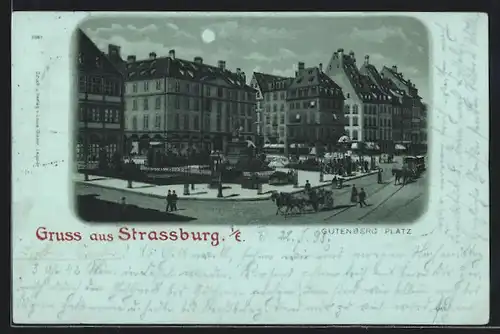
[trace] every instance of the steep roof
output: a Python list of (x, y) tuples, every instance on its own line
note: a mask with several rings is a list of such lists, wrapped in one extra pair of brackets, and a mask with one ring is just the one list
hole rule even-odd
[(321, 92), (344, 99), (341, 87), (337, 84), (323, 72), (317, 67), (312, 67), (299, 71), (299, 72), (296, 78), (295, 77), (289, 87), (291, 89), (304, 88), (314, 86), (319, 86)]
[(253, 74), (262, 93), (264, 93), (279, 90), (283, 90), (288, 88), (293, 79), (292, 77), (286, 77), (257, 72), (254, 72)]
[(245, 77), (241, 74), (232, 72), (226, 69), (222, 69), (218, 67), (177, 58), (165, 57), (158, 57), (158, 58), (127, 62), (126, 67), (126, 79), (131, 81), (153, 79), (166, 77), (194, 81), (199, 81), (205, 78), (222, 79), (235, 88), (255, 91), (245, 81)]
[(102, 73), (107, 73), (115, 75), (123, 73), (108, 59), (106, 54), (101, 51), (94, 43), (81, 29), (77, 29), (77, 34), (78, 64), (78, 69), (82, 71), (89, 72), (96, 71)]
[(368, 75), (361, 74), (352, 58), (344, 55), (343, 67), (346, 74), (351, 84), (359, 98), (366, 102), (374, 103), (377, 102), (384, 102), (391, 98), (377, 86)]
[(404, 78), (402, 73), (399, 72), (393, 69), (386, 66), (384, 66), (382, 71), (386, 71), (388, 72), (392, 75), (394, 79), (399, 81), (402, 84), (408, 88), (408, 92), (411, 97), (416, 98), (420, 100), (422, 99), (419, 95), (418, 93), (418, 89), (416, 89), (414, 84), (411, 81)]

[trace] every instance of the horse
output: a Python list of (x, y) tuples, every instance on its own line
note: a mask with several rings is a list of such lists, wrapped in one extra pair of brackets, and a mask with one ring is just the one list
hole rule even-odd
[(395, 178), (394, 185), (400, 184), (402, 178), (402, 185), (406, 185), (408, 181), (413, 175), (412, 171), (405, 169), (392, 168), (392, 174)]
[[(286, 216), (291, 212), (292, 212), (294, 208), (297, 208), (299, 212), (302, 212), (304, 207), (306, 203), (305, 199), (295, 197), (288, 193), (283, 193), (273, 192), (270, 199), (276, 203), (277, 207), (276, 216), (281, 212)], [(286, 208), (287, 209), (283, 212), (282, 208)]]

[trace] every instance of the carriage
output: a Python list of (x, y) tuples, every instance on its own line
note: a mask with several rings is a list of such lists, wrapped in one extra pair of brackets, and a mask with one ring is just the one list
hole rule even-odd
[(296, 193), (274, 192), (271, 196), (271, 200), (276, 203), (277, 208), (276, 215), (280, 214), (286, 217), (291, 214), (301, 214), (307, 212), (317, 212), (323, 210), (333, 209), (334, 204), (332, 191), (321, 188), (322, 189), (313, 189), (308, 191), (304, 191)]
[(422, 172), (425, 171), (425, 158), (422, 156), (406, 156), (403, 161), (405, 166), (410, 170), (411, 170), (415, 177), (419, 177)]

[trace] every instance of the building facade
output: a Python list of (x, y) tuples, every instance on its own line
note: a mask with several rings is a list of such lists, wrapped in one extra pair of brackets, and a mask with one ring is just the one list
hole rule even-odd
[(427, 139), (427, 134), (426, 113), (424, 105), (416, 87), (414, 83), (409, 79), (404, 78), (403, 74), (399, 72), (397, 66), (388, 67), (384, 66), (381, 72), (384, 76), (392, 82), (392, 85), (405, 93), (403, 112), (404, 124), (404, 134), (405, 142), (411, 146), (407, 149), (413, 153), (416, 153), (423, 150), (426, 145)]
[(256, 126), (256, 114), (255, 110), (256, 98), (255, 90), (246, 84), (245, 73), (238, 69), (234, 72), (227, 70), (225, 61), (219, 61), (217, 66), (205, 65), (201, 57), (195, 57), (193, 61), (176, 58), (175, 50), (170, 50), (168, 57), (160, 58), (152, 51), (147, 60), (137, 60), (135, 56), (128, 56), (126, 67), (126, 135), (129, 142), (139, 142), (139, 154), (144, 153), (152, 142), (166, 143), (168, 148), (183, 154), (189, 149), (199, 150), (203, 149), (225, 151), (236, 130), (246, 139), (255, 140)]
[[(77, 145), (76, 156), (76, 161), (92, 161), (96, 162), (104, 156), (109, 162), (115, 153), (123, 154), (124, 126), (124, 100), (123, 96), (124, 86), (124, 79), (122, 73), (112, 63), (82, 31), (77, 30), (77, 53), (76, 66), (78, 70), (78, 81), (76, 85), (78, 89), (78, 111), (76, 119), (77, 136), (76, 141)], [(119, 48), (112, 48), (113, 57), (120, 57)]]
[(285, 118), (286, 125), (285, 138), (285, 146), (287, 149), (292, 144), (304, 144), (316, 147), (316, 153), (320, 147), (329, 146), (329, 150), (333, 146), (344, 133), (344, 96), (341, 87), (324, 73), (322, 64), (316, 67), (312, 67), (306, 68), (304, 62), (299, 62), (296, 75), (288, 87), (286, 97), (286, 103), (288, 106), (288, 112)]
[[(342, 88), (345, 98), (344, 106), (345, 122), (345, 132), (352, 140), (372, 144), (375, 148), (379, 147), (383, 152), (392, 152), (393, 148), (391, 144), (392, 140), (392, 118), (393, 98), (378, 87), (371, 77), (360, 72), (357, 66), (354, 52), (345, 54), (343, 49), (338, 49), (332, 56), (328, 64), (325, 72), (332, 79)], [(365, 58), (367, 62), (369, 58)]]
[(286, 136), (286, 122), (285, 122), (287, 107), (286, 98), (287, 94), (287, 90), (293, 79), (294, 78), (290, 78), (254, 72), (250, 84), (253, 88), (257, 90), (257, 112), (259, 116), (257, 122), (265, 144), (285, 144)]

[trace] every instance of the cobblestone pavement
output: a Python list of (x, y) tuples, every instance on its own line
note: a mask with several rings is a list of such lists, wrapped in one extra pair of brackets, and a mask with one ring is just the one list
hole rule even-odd
[[(285, 217), (281, 215), (276, 215), (276, 206), (271, 200), (267, 201), (247, 202), (233, 202), (197, 201), (181, 200), (177, 203), (179, 210), (176, 214), (196, 218), (192, 223), (210, 223), (239, 224), (254, 223), (299, 224), (328, 223), (337, 224), (358, 222), (379, 223), (389, 222), (393, 223), (414, 221), (424, 213), (427, 202), (426, 191), (427, 184), (425, 174), (416, 181), (403, 187), (394, 185), (394, 181), (389, 168), (384, 168), (383, 184), (377, 184), (377, 175), (370, 176), (346, 182), (343, 189), (334, 189), (334, 209), (317, 212), (306, 212), (302, 214)], [(115, 202), (119, 202), (122, 197), (126, 197), (126, 202), (141, 207), (159, 210), (165, 210), (166, 200), (116, 190), (103, 188), (89, 184), (75, 184), (76, 194), (96, 194), (100, 199)], [(358, 189), (364, 188), (367, 195), (367, 207), (353, 206), (350, 202), (350, 190), (354, 183)]]

